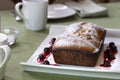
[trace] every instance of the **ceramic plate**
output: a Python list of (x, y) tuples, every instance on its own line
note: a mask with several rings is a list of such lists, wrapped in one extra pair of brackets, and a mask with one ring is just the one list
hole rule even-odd
[(58, 19), (68, 17), (76, 14), (76, 11), (70, 8), (63, 4), (51, 4), (53, 5), (49, 5), (48, 8), (48, 19)]
[[(116, 79), (120, 79), (120, 67), (119, 69), (120, 65), (120, 50), (119, 52), (120, 48), (120, 30), (118, 29), (107, 29), (106, 28), (107, 32), (104, 45), (102, 53), (100, 57), (99, 58), (97, 65), (94, 67), (87, 67), (81, 66), (69, 65), (65, 65), (61, 64), (56, 66), (52, 64), (55, 64), (54, 59), (52, 55), (50, 55), (48, 59), (49, 59), (51, 65), (47, 65), (39, 64), (41, 63), (37, 62), (37, 58), (42, 52), (44, 48), (49, 46), (50, 45), (49, 43), (52, 38), (55, 37), (63, 32), (66, 26), (62, 26), (54, 25), (55, 26), (51, 26), (49, 35), (48, 35), (42, 43), (36, 50), (33, 54), (29, 59), (27, 62), (21, 62), (21, 66), (22, 65), (24, 70), (29, 71), (42, 72), (58, 74), (72, 75), (77, 76), (87, 76), (92, 77), (107, 78)], [(118, 49), (118, 53), (115, 55), (116, 59), (111, 63), (111, 67), (104, 67), (98, 66), (103, 63), (103, 54), (104, 48), (105, 50), (109, 43), (110, 42), (115, 42), (116, 45)]]

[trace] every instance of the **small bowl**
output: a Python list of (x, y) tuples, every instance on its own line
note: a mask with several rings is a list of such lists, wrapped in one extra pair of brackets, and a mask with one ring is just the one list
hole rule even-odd
[(8, 36), (8, 45), (13, 45), (16, 41), (18, 37), (19, 34), (19, 30), (16, 28), (4, 28), (0, 31), (3, 33), (7, 34)]

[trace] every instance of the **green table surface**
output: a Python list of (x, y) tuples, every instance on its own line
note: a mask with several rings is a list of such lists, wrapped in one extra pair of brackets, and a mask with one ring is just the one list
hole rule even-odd
[(21, 65), (20, 66), (20, 62), (25, 62), (31, 57), (34, 52), (42, 42), (48, 34), (50, 26), (50, 25), (54, 24), (59, 25), (68, 25), (72, 23), (81, 21), (86, 22), (90, 22), (95, 23), (106, 28), (120, 28), (120, 3), (109, 3), (105, 4), (100, 4), (108, 8), (109, 12), (109, 16), (107, 17), (88, 18), (80, 18), (79, 16), (75, 15), (67, 18), (55, 20), (48, 20), (46, 27), (46, 29), (42, 31), (37, 32), (31, 31), (26, 29), (24, 24), (23, 22), (19, 22), (15, 21), (15, 16), (14, 18), (11, 14), (11, 10), (4, 11), (0, 11), (1, 15), (1, 24), (2, 28), (5, 27), (15, 27), (19, 28), (20, 32), (19, 36), (16, 43), (14, 45), (10, 46), (11, 50), (11, 57), (7, 65), (6, 70), (5, 76), (4, 79), (7, 80), (68, 80), (66, 79), (75, 80), (113, 80), (113, 79), (95, 78), (91, 77), (73, 76), (64, 75), (56, 74), (43, 73), (31, 72), (23, 71), (23, 69)]

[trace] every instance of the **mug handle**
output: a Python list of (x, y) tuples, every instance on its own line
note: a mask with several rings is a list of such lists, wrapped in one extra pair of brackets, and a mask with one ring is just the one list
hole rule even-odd
[(20, 17), (23, 19), (25, 19), (22, 12), (21, 6), (23, 6), (23, 3), (22, 2), (18, 2), (15, 6), (15, 10), (19, 16)]
[(0, 46), (0, 48), (2, 48), (5, 52), (6, 60), (9, 60), (10, 56), (10, 51), (11, 51), (9, 46), (7, 45), (4, 45)]

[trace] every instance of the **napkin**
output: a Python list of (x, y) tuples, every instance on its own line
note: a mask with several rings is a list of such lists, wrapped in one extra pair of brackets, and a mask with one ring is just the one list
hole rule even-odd
[(108, 9), (107, 8), (100, 5), (96, 3), (91, 0), (81, 0), (77, 2), (73, 1), (69, 1), (65, 3), (67, 5), (77, 11), (77, 14), (81, 17), (94, 17), (107, 16), (108, 14)]

